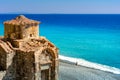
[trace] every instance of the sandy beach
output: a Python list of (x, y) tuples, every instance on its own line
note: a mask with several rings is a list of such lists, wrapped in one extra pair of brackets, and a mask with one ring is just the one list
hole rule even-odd
[(59, 70), (59, 80), (120, 80), (120, 74), (115, 74), (111, 73), (98, 70), (85, 67), (76, 65), (74, 64), (67, 63), (60, 61), (59, 65), (60, 63)]

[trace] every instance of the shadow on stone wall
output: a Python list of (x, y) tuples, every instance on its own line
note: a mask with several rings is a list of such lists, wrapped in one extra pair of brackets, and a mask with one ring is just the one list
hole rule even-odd
[(14, 61), (8, 68), (6, 71), (6, 73), (2, 80), (15, 80), (15, 68), (14, 70), (15, 66)]

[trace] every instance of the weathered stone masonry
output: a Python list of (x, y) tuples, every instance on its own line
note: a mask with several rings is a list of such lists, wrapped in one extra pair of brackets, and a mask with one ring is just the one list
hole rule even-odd
[(0, 80), (58, 80), (58, 49), (49, 41), (44, 37), (40, 37), (39, 34), (39, 26), (40, 22), (28, 19), (22, 15), (19, 16), (12, 20), (4, 22), (5, 31), (4, 32), (4, 37), (0, 37)]

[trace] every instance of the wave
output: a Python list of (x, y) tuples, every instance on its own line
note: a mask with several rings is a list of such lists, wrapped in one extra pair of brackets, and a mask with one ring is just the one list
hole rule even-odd
[(113, 73), (116, 74), (120, 74), (120, 69), (113, 67), (112, 67), (105, 65), (100, 64), (87, 61), (83, 59), (74, 58), (70, 57), (66, 57), (66, 56), (59, 55), (59, 59), (62, 61), (75, 64), (78, 65), (91, 68), (100, 70)]

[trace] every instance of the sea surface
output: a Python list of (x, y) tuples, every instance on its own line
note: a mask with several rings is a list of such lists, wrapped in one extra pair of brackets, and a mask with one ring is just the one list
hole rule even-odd
[[(41, 21), (40, 28), (40, 36), (45, 36), (59, 48), (59, 54), (63, 56), (71, 57), (71, 59), (76, 58), (85, 61), (98, 65), (103, 66), (108, 66), (105, 68), (115, 69), (119, 71), (120, 69), (120, 15), (118, 14), (25, 14), (26, 17), (36, 20)], [(3, 22), (7, 20), (10, 20), (14, 18), (20, 14), (0, 14), (0, 35), (2, 36), (4, 35), (4, 31)], [(89, 67), (89, 65), (86, 66)]]

